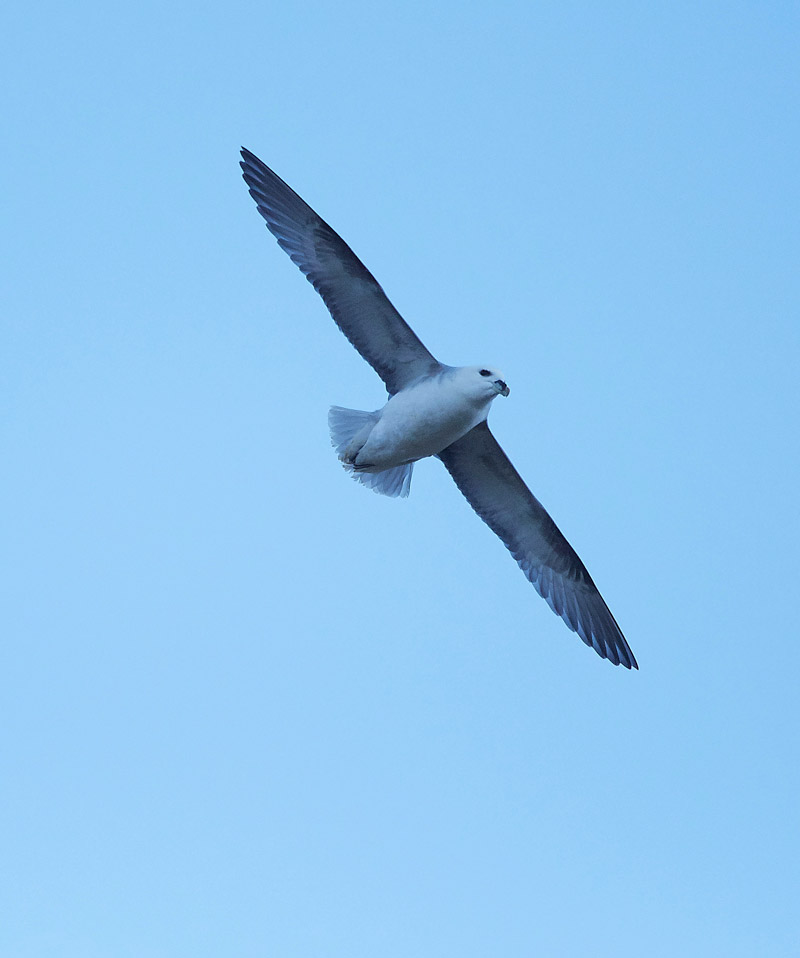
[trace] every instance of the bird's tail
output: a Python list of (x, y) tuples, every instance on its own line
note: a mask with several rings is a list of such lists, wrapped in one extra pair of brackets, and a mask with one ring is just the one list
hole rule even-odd
[(332, 406), (329, 412), (328, 419), (331, 441), (344, 467), (352, 477), (377, 493), (391, 497), (408, 497), (413, 468), (413, 463), (398, 466), (379, 472), (367, 472), (358, 470), (348, 459), (354, 458), (377, 419), (377, 413)]
[(356, 454), (365, 441), (372, 427), (378, 419), (378, 413), (333, 406), (329, 409), (328, 422), (332, 445), (340, 458), (344, 458), (349, 446), (353, 447), (350, 452)]

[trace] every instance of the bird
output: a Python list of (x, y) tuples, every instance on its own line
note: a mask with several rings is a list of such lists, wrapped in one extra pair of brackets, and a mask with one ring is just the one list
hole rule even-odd
[(384, 382), (389, 398), (381, 410), (364, 411), (332, 406), (327, 417), (332, 444), (347, 473), (374, 492), (391, 497), (408, 496), (414, 463), (426, 457), (438, 457), (476, 513), (502, 541), (537, 592), (572, 631), (603, 658), (630, 670), (639, 667), (621, 630), (580, 558), (540, 502), (534, 497), (489, 429), (487, 418), (492, 401), (511, 392), (500, 371), (489, 365), (454, 367), (438, 362), (394, 307), (380, 285), (346, 243), (296, 192), (250, 151), (242, 147), (240, 167), (250, 193), (270, 232), (320, 295), (340, 330)]

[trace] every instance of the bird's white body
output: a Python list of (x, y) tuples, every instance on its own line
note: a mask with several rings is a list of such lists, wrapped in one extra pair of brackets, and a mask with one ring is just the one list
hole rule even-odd
[(352, 438), (341, 454), (342, 460), (357, 471), (375, 473), (437, 454), (464, 435), (487, 417), (492, 400), (509, 392), (498, 371), (482, 369), (490, 375), (482, 376), (480, 367), (447, 367), (434, 377), (429, 377), (412, 384), (391, 397), (372, 422), (364, 424)]

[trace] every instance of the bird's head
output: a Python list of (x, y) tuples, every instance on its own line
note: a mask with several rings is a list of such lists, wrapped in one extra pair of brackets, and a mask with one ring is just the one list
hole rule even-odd
[(509, 396), (509, 388), (503, 379), (500, 370), (487, 366), (465, 366), (463, 367), (451, 367), (448, 375), (456, 388), (465, 401), (480, 408), (486, 408), (498, 395)]
[(480, 395), (493, 399), (497, 395), (508, 396), (510, 391), (500, 371), (487, 366), (477, 366), (475, 367), (467, 367), (472, 375), (470, 377)]

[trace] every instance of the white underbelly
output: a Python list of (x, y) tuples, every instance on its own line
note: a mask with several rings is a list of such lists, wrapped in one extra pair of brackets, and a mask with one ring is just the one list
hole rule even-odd
[(442, 390), (420, 389), (407, 395), (399, 394), (388, 402), (356, 459), (356, 465), (371, 471), (377, 471), (435, 455), (464, 435), (486, 416), (487, 408), (477, 407), (472, 403), (444, 403)]

